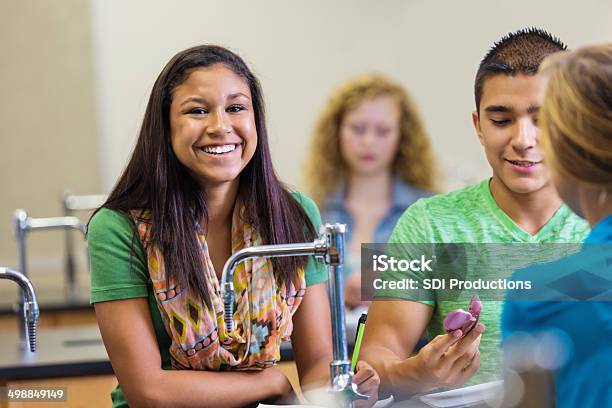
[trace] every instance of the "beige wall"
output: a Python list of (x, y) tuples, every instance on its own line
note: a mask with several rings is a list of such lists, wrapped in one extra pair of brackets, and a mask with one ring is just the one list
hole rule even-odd
[[(79, 193), (97, 192), (100, 188), (97, 127), (95, 119), (89, 2), (80, 0), (49, 1), (45, 0), (2, 0), (0, 4), (0, 39), (2, 52), (0, 61), (0, 138), (1, 142), (0, 181), (0, 266), (17, 267), (17, 252), (13, 232), (12, 211), (17, 208), (24, 208), (34, 217), (61, 215), (60, 194), (65, 187)], [(38, 232), (28, 238), (31, 273), (60, 270), (63, 251), (63, 235), (59, 232)]]
[(352, 75), (369, 70), (380, 70), (401, 81), (416, 97), (432, 135), (435, 147), (450, 177), (449, 187), (487, 176), (489, 169), (471, 126), (471, 112), (473, 108), (473, 80), (478, 63), (493, 42), (507, 32), (529, 25), (540, 26), (555, 33), (572, 46), (595, 41), (612, 40), (612, 2), (605, 0), (589, 0), (566, 2), (555, 0), (517, 0), (507, 1), (473, 0), (454, 1), (438, 0), (307, 0), (281, 0), (220, 2), (196, 0), (184, 0), (173, 2), (142, 0), (105, 0), (93, 2), (93, 14), (101, 142), (103, 187), (109, 189), (125, 162), (135, 137), (152, 83), (167, 60), (180, 49), (206, 42), (229, 46), (240, 53), (252, 66), (261, 79), (268, 106), (268, 114), (274, 160), (281, 177), (289, 183), (300, 186), (303, 157), (315, 119), (332, 88)]

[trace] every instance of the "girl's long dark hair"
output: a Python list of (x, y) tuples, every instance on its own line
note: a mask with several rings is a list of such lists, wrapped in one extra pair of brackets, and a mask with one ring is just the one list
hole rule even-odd
[[(197, 222), (203, 219), (207, 222), (207, 209), (201, 188), (177, 159), (171, 147), (169, 114), (173, 90), (186, 80), (191, 70), (216, 64), (223, 64), (248, 82), (252, 98), (258, 142), (253, 158), (240, 174), (238, 199), (245, 204), (245, 220), (256, 228), (265, 244), (275, 244), (313, 241), (316, 232), (302, 206), (281, 184), (274, 171), (269, 148), (262, 91), (259, 82), (239, 56), (221, 46), (203, 45), (185, 50), (174, 56), (164, 68), (155, 82), (148, 103), (137, 143), (127, 166), (107, 200), (102, 207), (126, 213), (134, 209), (151, 209), (152, 232), (151, 243), (162, 251), (168, 278), (173, 278), (181, 290), (188, 288), (210, 306), (209, 288), (204, 277), (202, 256), (196, 236)], [(277, 280), (285, 282), (295, 279), (298, 269), (306, 266), (307, 257), (284, 257), (271, 259)]]

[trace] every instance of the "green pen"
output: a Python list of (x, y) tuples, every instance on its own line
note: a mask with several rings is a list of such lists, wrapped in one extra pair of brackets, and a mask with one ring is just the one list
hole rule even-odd
[(354, 348), (351, 363), (351, 371), (355, 372), (356, 365), (358, 361), (359, 354), (366, 322), (367, 318), (367, 313), (363, 313), (360, 317), (358, 323)]

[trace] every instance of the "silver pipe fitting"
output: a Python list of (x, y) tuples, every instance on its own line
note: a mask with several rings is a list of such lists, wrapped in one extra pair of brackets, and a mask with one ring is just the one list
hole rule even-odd
[(86, 237), (86, 224), (82, 222), (79, 218), (71, 216), (40, 218), (31, 218), (24, 209), (17, 209), (14, 214), (16, 233), (16, 237), (18, 244), (21, 274), (28, 275), (25, 240), (27, 235), (30, 231), (39, 230), (74, 229), (81, 231)]
[(228, 333), (233, 331), (234, 296), (233, 274), (237, 265), (244, 260), (257, 257), (308, 256), (313, 255), (317, 258), (323, 260), (328, 266), (328, 292), (330, 299), (332, 319), (333, 354), (333, 360), (330, 364), (331, 382), (331, 387), (330, 391), (339, 402), (351, 408), (355, 399), (367, 399), (368, 397), (357, 392), (357, 387), (352, 382), (353, 373), (350, 368), (350, 362), (348, 357), (344, 307), (344, 281), (342, 271), (344, 259), (344, 236), (346, 229), (345, 224), (327, 224), (320, 227), (320, 236), (312, 242), (306, 243), (255, 246), (238, 251), (227, 260), (222, 270), (221, 288), (224, 310), (225, 322)]
[[(27, 234), (32, 231), (39, 230), (74, 229), (81, 231), (85, 237), (86, 233), (86, 224), (76, 217), (61, 217), (31, 218), (24, 209), (17, 209), (14, 214), (15, 226), (15, 232), (18, 246), (19, 264), (20, 273), (26, 277), (28, 276), (28, 271), (26, 245)], [(20, 302), (18, 305), (19, 311), (19, 326), (21, 327), (26, 324), (25, 316), (26, 312), (24, 309), (27, 304), (25, 291), (22, 288)]]
[(63, 206), (66, 211), (93, 210), (99, 208), (107, 200), (107, 196), (102, 194), (88, 195), (74, 195), (68, 191), (64, 191), (62, 199)]
[[(63, 215), (66, 217), (72, 216), (75, 211), (83, 211), (94, 210), (102, 206), (108, 196), (99, 194), (95, 195), (75, 195), (66, 189), (62, 194), (62, 200)], [(73, 239), (71, 232), (67, 229), (65, 233), (65, 268), (67, 288), (68, 295), (72, 297), (76, 297), (76, 275), (75, 258), (73, 250)]]
[(22, 328), (23, 330), (20, 341), (20, 347), (23, 351), (28, 348), (32, 352), (36, 352), (36, 343), (37, 323), (39, 315), (39, 309), (34, 289), (30, 280), (23, 274), (5, 267), (0, 267), (0, 279), (6, 279), (14, 281), (21, 287), (22, 293), (22, 304), (20, 308), (22, 312), (21, 320), (24, 322)]
[(255, 246), (243, 249), (230, 256), (224, 265), (222, 273), (221, 284), (221, 289), (224, 306), (225, 323), (228, 333), (233, 331), (234, 293), (233, 277), (235, 269), (240, 262), (257, 257), (274, 257), (297, 256), (304, 256), (313, 255), (322, 257), (325, 253), (326, 249), (324, 241), (318, 239), (310, 243), (305, 243), (278, 245), (269, 245)]

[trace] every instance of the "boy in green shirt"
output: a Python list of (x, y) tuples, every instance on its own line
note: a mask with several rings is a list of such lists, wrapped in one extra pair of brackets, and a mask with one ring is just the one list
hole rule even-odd
[[(564, 205), (551, 184), (538, 144), (537, 114), (544, 97), (544, 83), (536, 74), (540, 62), (548, 55), (566, 48), (559, 40), (539, 29), (527, 29), (511, 33), (495, 44), (480, 64), (475, 81), (476, 109), (473, 113), (473, 125), (493, 171), (491, 179), (448, 194), (420, 200), (407, 209), (398, 222), (390, 239), (390, 244), (427, 243), (561, 243), (580, 242), (588, 231), (588, 225)], [(362, 354), (363, 358), (374, 366), (380, 375), (382, 391), (401, 398), (445, 386), (459, 386), (467, 382), (476, 383), (495, 380), (499, 373), (500, 352), (498, 348), (501, 302), (485, 301), (479, 324), (463, 338), (460, 329), (447, 334), (442, 325), (443, 318), (452, 310), (466, 307), (466, 303), (443, 300), (425, 301), (421, 298), (412, 298), (409, 290), (376, 290), (376, 300), (370, 307)], [(431, 341), (416, 354), (411, 356), (421, 335), (426, 329)], [(395, 281), (409, 275), (400, 272), (390, 275)], [(486, 325), (487, 333), (482, 337)]]

